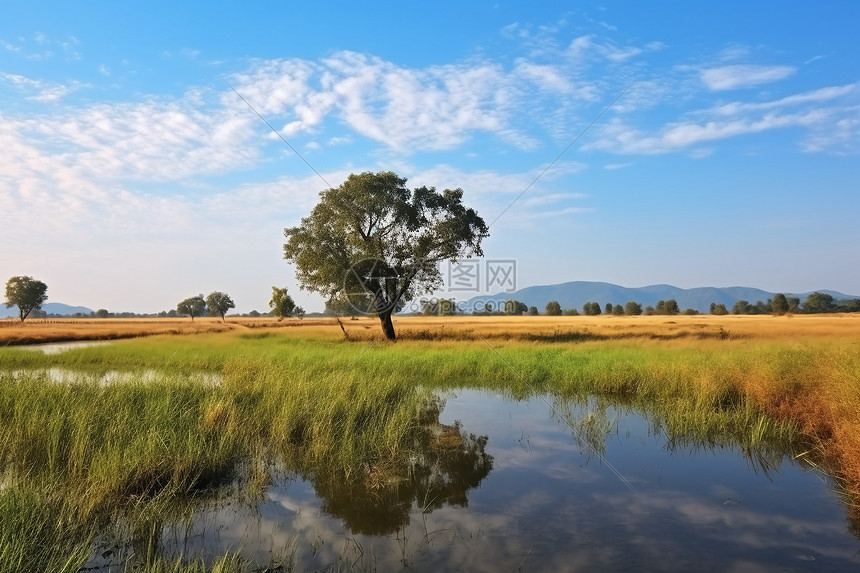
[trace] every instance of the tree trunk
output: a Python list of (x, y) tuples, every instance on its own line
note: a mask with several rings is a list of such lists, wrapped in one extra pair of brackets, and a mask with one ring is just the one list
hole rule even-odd
[(393, 310), (386, 310), (378, 314), (381, 324), (383, 332), (386, 338), (387, 339), (392, 341), (396, 340), (396, 337), (391, 316)]

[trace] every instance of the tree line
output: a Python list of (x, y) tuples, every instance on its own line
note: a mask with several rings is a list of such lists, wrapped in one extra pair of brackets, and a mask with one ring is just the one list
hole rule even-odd
[[(554, 300), (548, 302), (541, 313), (536, 306), (529, 306), (522, 302), (514, 299), (509, 299), (490, 307), (490, 303), (485, 303), (485, 308), (471, 311), (471, 315), (486, 316), (539, 316), (586, 316), (609, 315), (613, 316), (692, 315), (701, 314), (698, 310), (690, 308), (682, 310), (675, 299), (660, 300), (653, 306), (630, 300), (624, 304), (606, 303), (603, 307), (599, 302), (591, 301), (584, 303), (581, 310), (574, 308), (564, 309), (558, 301)], [(770, 314), (780, 315), (791, 314), (843, 313), (860, 312), (860, 299), (837, 300), (827, 293), (813, 292), (802, 303), (799, 297), (789, 297), (781, 293), (775, 294), (773, 298), (753, 303), (743, 300), (737, 300), (729, 310), (724, 303), (711, 303), (709, 311), (711, 315)], [(461, 313), (455, 300), (442, 298), (423, 302), (420, 314), (427, 316), (452, 316)]]
[[(31, 316), (35, 318), (57, 318), (61, 317), (84, 318), (123, 318), (146, 317), (178, 317), (189, 316), (193, 322), (195, 317), (206, 316), (220, 316), (224, 322), (226, 315), (236, 304), (228, 294), (215, 290), (205, 297), (201, 294), (187, 298), (178, 303), (175, 310), (163, 311), (156, 314), (139, 314), (127, 312), (115, 313), (102, 309), (88, 313), (79, 312), (69, 315), (60, 315), (43, 311), (41, 307), (48, 300), (47, 291), (48, 287), (45, 283), (30, 276), (13, 276), (6, 282), (6, 298), (5, 303), (7, 308), (17, 307), (19, 312), (19, 320), (23, 323), (25, 319)], [(294, 316), (302, 318), (306, 312), (296, 304), (285, 288), (272, 287), (273, 291), (269, 306), (271, 310), (266, 314), (281, 319)], [(246, 316), (264, 316), (257, 311), (253, 311)]]

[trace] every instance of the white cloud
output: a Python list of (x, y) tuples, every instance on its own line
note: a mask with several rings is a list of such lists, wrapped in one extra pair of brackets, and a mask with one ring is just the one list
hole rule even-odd
[(28, 99), (47, 103), (56, 102), (68, 95), (81, 88), (82, 84), (78, 82), (71, 82), (68, 84), (61, 84), (27, 77), (17, 74), (1, 73), (0, 80), (12, 85)]
[(616, 170), (625, 168), (630, 166), (634, 164), (631, 162), (628, 162), (624, 163), (614, 163), (606, 164), (603, 169), (610, 170)]
[(733, 137), (790, 127), (811, 127), (821, 123), (828, 119), (828, 113), (820, 110), (791, 114), (769, 114), (755, 118), (740, 118), (728, 120), (702, 122), (680, 122), (667, 125), (656, 135), (647, 135), (640, 130), (626, 125), (616, 119), (602, 129), (601, 137), (596, 143), (587, 144), (584, 148), (634, 154), (658, 154), (681, 150), (695, 145)]
[(643, 46), (619, 46), (609, 38), (598, 40), (595, 35), (586, 35), (577, 37), (567, 46), (567, 55), (583, 63), (588, 63), (595, 54), (615, 64), (623, 63), (644, 53), (662, 50), (667, 46), (659, 41), (648, 42)]
[(860, 92), (860, 83), (855, 83), (842, 86), (831, 86), (788, 96), (775, 100), (764, 102), (734, 102), (721, 105), (713, 110), (717, 113), (723, 115), (732, 115), (743, 112), (767, 110), (799, 105), (807, 103), (822, 103), (845, 97)]
[[(833, 86), (791, 95), (765, 102), (731, 102), (688, 114), (691, 119), (670, 122), (654, 133), (630, 125), (617, 118), (598, 128), (598, 140), (587, 144), (583, 148), (635, 154), (657, 154), (683, 150), (697, 145), (734, 137), (792, 127), (807, 129), (808, 137), (800, 146), (806, 151), (836, 150), (841, 146), (845, 152), (856, 141), (859, 106), (853, 103), (860, 84), (850, 84), (843, 86)], [(701, 156), (702, 150), (695, 150), (696, 156)]]
[(797, 73), (797, 68), (790, 66), (770, 66), (742, 64), (737, 64), (704, 69), (700, 71), (700, 78), (708, 89), (718, 91), (731, 90), (752, 87), (785, 79)]

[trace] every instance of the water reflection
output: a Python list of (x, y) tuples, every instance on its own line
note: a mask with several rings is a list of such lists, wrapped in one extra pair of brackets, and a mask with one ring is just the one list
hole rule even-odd
[(352, 533), (366, 535), (384, 535), (396, 532), (409, 524), (414, 506), (424, 513), (429, 513), (446, 505), (461, 507), (468, 506), (468, 491), (479, 486), (492, 470), (494, 458), (486, 453), (488, 437), (465, 433), (459, 420), (449, 424), (441, 424), (438, 419), (445, 403), (437, 398), (428, 403), (420, 417), (422, 423), (415, 428), (412, 445), (408, 452), (396, 462), (375, 468), (365, 479), (351, 480), (340, 474), (324, 469), (302, 477), (313, 483), (324, 513), (339, 518)]
[(463, 391), (429, 405), (411, 451), (395, 463), (358, 481), (324, 468), (297, 474), (287, 469), (258, 498), (250, 498), (238, 488), (234, 496), (200, 505), (191, 517), (159, 528), (161, 552), (211, 558), (236, 549), (258, 564), (287, 563), (292, 570), (469, 571), (621, 570), (678, 571), (718, 570), (751, 571), (791, 570), (842, 571), (860, 568), (860, 541), (847, 530), (844, 509), (826, 477), (792, 462), (789, 450), (776, 455), (775, 445), (763, 444), (764, 457), (736, 443), (715, 444), (665, 435), (660, 424), (625, 407), (597, 401), (573, 402), (541, 397), (519, 402), (476, 391)]

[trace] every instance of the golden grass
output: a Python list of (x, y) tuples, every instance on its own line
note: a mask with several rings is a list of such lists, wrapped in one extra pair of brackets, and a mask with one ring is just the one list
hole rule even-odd
[[(400, 339), (504, 339), (563, 342), (612, 340), (647, 341), (730, 339), (785, 340), (801, 341), (826, 337), (860, 337), (860, 314), (845, 314), (777, 316), (765, 315), (700, 315), (615, 317), (611, 316), (585, 317), (550, 316), (436, 317), (394, 317), (395, 328)], [(29, 344), (78, 340), (106, 340), (163, 334), (194, 334), (252, 329), (277, 329), (304, 337), (343, 337), (341, 327), (334, 318), (289, 319), (230, 317), (224, 322), (217, 318), (204, 317), (193, 320), (186, 318), (76, 319), (29, 319), (22, 324), (16, 319), (0, 319), (0, 345)], [(351, 339), (381, 338), (379, 322), (375, 317), (341, 318), (340, 322)]]
[[(473, 337), (522, 339), (539, 341), (543, 338), (573, 333), (588, 334), (581, 340), (653, 340), (657, 341), (689, 339), (693, 340), (722, 339), (792, 340), (797, 341), (828, 337), (860, 337), (860, 314), (846, 314), (776, 316), (766, 315), (728, 315), (724, 316), (700, 315), (617, 317), (613, 316), (505, 317), (402, 317), (394, 319), (395, 328), (401, 338), (412, 338), (418, 333), (437, 334), (441, 338)], [(375, 334), (379, 329), (379, 321), (373, 318), (362, 318), (357, 320), (342, 320), (347, 332), (357, 335), (364, 332)], [(338, 328), (334, 325), (328, 327), (333, 330)]]
[(71, 318), (49, 319), (27, 319), (23, 324), (17, 319), (0, 319), (0, 345), (33, 344), (79, 340), (106, 340), (163, 334), (195, 334), (228, 331), (243, 327), (234, 319), (222, 324), (221, 318), (196, 318), (193, 322), (188, 318), (143, 318), (121, 319), (83, 319)]

